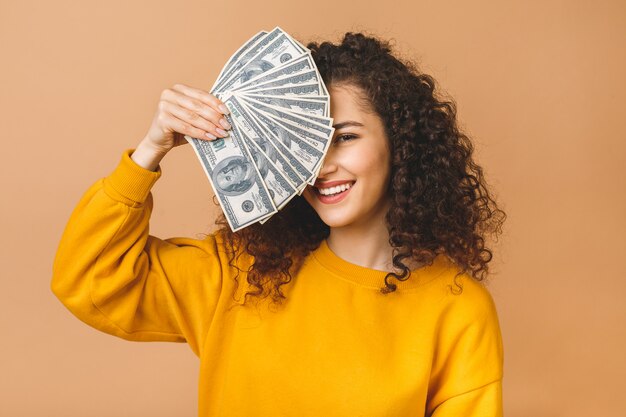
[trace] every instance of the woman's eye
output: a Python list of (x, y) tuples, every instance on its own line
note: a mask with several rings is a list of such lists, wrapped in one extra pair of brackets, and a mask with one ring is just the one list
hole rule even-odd
[(340, 135), (336, 137), (336, 142), (343, 142), (348, 141), (355, 138), (357, 136), (350, 134), (343, 134), (345, 135)]

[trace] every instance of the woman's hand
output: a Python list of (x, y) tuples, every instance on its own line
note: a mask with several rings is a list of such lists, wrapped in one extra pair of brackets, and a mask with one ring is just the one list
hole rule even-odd
[(227, 106), (213, 95), (205, 91), (181, 84), (175, 84), (172, 88), (166, 89), (162, 92), (157, 111), (147, 134), (132, 155), (132, 159), (141, 166), (147, 169), (155, 170), (161, 160), (172, 148), (187, 143), (184, 134), (199, 139), (210, 140), (228, 136), (228, 131), (231, 127), (222, 114), (229, 114)]

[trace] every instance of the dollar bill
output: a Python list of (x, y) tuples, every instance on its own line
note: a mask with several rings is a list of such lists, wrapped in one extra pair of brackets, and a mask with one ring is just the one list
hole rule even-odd
[(256, 77), (242, 83), (232, 91), (248, 89), (256, 85), (277, 79), (285, 76), (316, 69), (315, 64), (309, 52), (307, 52), (299, 57), (287, 62), (279, 67), (271, 69), (261, 74)]
[(300, 137), (263, 113), (258, 111), (254, 112), (247, 112), (273, 136), (275, 143), (279, 143), (283, 147), (291, 154), (306, 168), (309, 173), (306, 181), (311, 184), (315, 181), (314, 171), (318, 164), (323, 158), (324, 152), (311, 145), (307, 140)]
[(264, 89), (255, 89), (254, 93), (258, 95), (263, 95), (284, 96), (288, 97), (311, 96), (318, 96), (323, 94), (322, 88), (320, 83), (308, 83), (302, 85), (296, 86), (280, 87)]
[(227, 90), (232, 91), (248, 80), (296, 58), (301, 56), (302, 52), (291, 38), (283, 32), (274, 40), (261, 49), (257, 55), (231, 75), (231, 77), (219, 87), (219, 91), (223, 92)]
[(281, 107), (293, 112), (301, 114), (304, 117), (308, 115), (328, 117), (327, 115), (329, 106), (328, 104), (328, 100), (315, 100), (299, 98), (273, 96), (255, 95), (245, 94), (244, 98), (252, 102), (259, 102), (267, 105)]
[(233, 129), (236, 136), (241, 137), (257, 168), (262, 180), (266, 186), (277, 209), (280, 210), (293, 196), (297, 194), (297, 188), (302, 182), (296, 174), (296, 184), (292, 183), (286, 174), (274, 164), (273, 160), (276, 160), (273, 150), (267, 142), (255, 141), (250, 137), (255, 135), (253, 130), (245, 126), (242, 115), (233, 102), (231, 98), (227, 104), (232, 109), (232, 114), (234, 121)]
[(330, 95), (308, 49), (278, 26), (270, 31), (259, 31), (245, 42), (227, 61), (210, 91), (227, 105), (231, 113), (224, 116), (232, 126), (231, 136), (207, 142), (186, 136), (200, 161), (232, 230), (236, 231), (256, 222), (265, 223), (297, 195), (314, 183), (320, 171), (334, 133), (333, 120), (330, 116)]
[[(285, 76), (256, 85), (251, 88), (252, 90), (257, 89), (265, 89), (272, 88), (296, 86), (315, 82), (319, 83), (317, 71), (311, 69), (310, 71), (302, 72)], [(243, 94), (251, 89), (245, 89), (243, 90), (237, 90), (235, 94)]]
[(241, 135), (244, 139), (245, 144), (246, 144), (256, 166), (259, 171), (262, 180), (266, 186), (277, 210), (282, 209), (297, 193), (297, 189), (276, 166), (270, 159), (270, 158), (258, 144), (242, 133)]
[(265, 31), (260, 31), (256, 34), (240, 47), (229, 59), (222, 69), (210, 91), (215, 91), (216, 85), (222, 81), (226, 73), (228, 73), (234, 64), (241, 61), (242, 55), (246, 53), (251, 48), (263, 37), (268, 33)]
[[(314, 175), (312, 169), (307, 168), (307, 166), (315, 167), (311, 160), (317, 157), (316, 150), (309, 146), (302, 149), (288, 137), (286, 133), (277, 130), (278, 129), (264, 123), (264, 118), (257, 115), (246, 106), (242, 106), (240, 110), (249, 122), (251, 127), (255, 132), (255, 136), (261, 138), (266, 138), (268, 143), (276, 149), (279, 156), (278, 161), (285, 161), (298, 175), (305, 182)], [(286, 165), (284, 171), (288, 169)]]
[[(286, 112), (260, 104), (255, 107), (256, 113), (263, 113), (270, 117), (274, 123), (279, 125), (297, 135), (319, 150), (325, 152), (334, 132), (334, 128), (326, 125), (322, 125), (315, 122), (299, 116), (293, 113)], [(328, 122), (332, 124), (332, 119)]]
[(212, 93), (224, 91), (223, 85), (235, 74), (240, 71), (242, 67), (246, 65), (252, 58), (256, 56), (261, 49), (274, 41), (281, 34), (285, 32), (277, 26), (270, 32), (266, 34), (255, 42), (242, 53), (235, 62), (230, 65), (228, 70), (219, 78), (215, 86), (211, 91)]
[(284, 65), (278, 67), (261, 74), (258, 76), (239, 85), (238, 87), (233, 89), (233, 91), (248, 90), (255, 87), (255, 86), (287, 76), (304, 72), (316, 69), (315, 65), (310, 53), (308, 53), (298, 58), (289, 61)]
[(190, 142), (200, 161), (224, 212), (227, 220), (232, 230), (236, 231), (251, 224), (268, 215), (277, 211), (272, 199), (258, 171), (240, 138), (232, 134), (228, 137), (211, 141), (201, 140), (187, 136), (184, 137)]
[(246, 95), (241, 95), (241, 99), (245, 100), (259, 109), (268, 113), (270, 113), (281, 120), (287, 120), (297, 125), (314, 131), (318, 131), (322, 136), (327, 136), (332, 134), (332, 132), (329, 128), (333, 125), (333, 118), (328, 117), (321, 115), (320, 116), (307, 113), (301, 113), (297, 111), (283, 107), (279, 101), (267, 100), (262, 101), (253, 99)]
[(257, 145), (265, 155), (297, 189), (305, 182), (304, 178), (307, 178), (310, 174), (291, 154), (285, 155), (286, 149), (279, 149), (280, 147), (272, 138), (270, 134), (259, 127), (246, 110), (235, 98), (231, 98), (230, 101), (233, 109), (232, 116), (239, 129), (245, 133), (247, 137)]

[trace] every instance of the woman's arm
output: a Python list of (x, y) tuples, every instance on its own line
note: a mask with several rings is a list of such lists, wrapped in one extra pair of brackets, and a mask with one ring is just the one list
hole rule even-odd
[(197, 355), (220, 294), (222, 283), (222, 274), (216, 237), (212, 236), (202, 241), (184, 238), (161, 240), (149, 234), (149, 220), (152, 208), (151, 188), (160, 176), (159, 162), (174, 147), (186, 144), (185, 135), (207, 140), (227, 135), (222, 115), (225, 108), (220, 100), (207, 92), (180, 84), (163, 91), (149, 131), (135, 151), (126, 151), (120, 163), (111, 175), (93, 184), (83, 196), (72, 214), (61, 239), (54, 263), (51, 289), (67, 308), (84, 322), (100, 330), (128, 340), (188, 342)]
[(502, 381), (501, 379), (470, 391), (450, 397), (438, 406), (430, 416), (433, 417), (450, 417), (454, 416), (473, 417), (503, 417), (502, 396)]
[(501, 332), (495, 304), (488, 290), (469, 276), (464, 275), (462, 280), (463, 292), (459, 295), (447, 294), (446, 299), (447, 305), (441, 318), (437, 348), (433, 362), (426, 413), (430, 417), (501, 417), (503, 413), (502, 395), (503, 361), (504, 357)]
[(54, 263), (51, 290), (75, 316), (96, 329), (128, 340), (188, 342), (197, 354), (223, 287), (219, 245), (214, 235), (202, 240), (182, 238), (163, 240), (149, 235), (149, 220), (152, 208), (150, 189), (160, 176), (162, 171), (151, 172), (131, 161), (131, 150), (124, 152), (121, 162), (111, 175), (94, 183), (83, 196), (72, 214), (61, 239)]

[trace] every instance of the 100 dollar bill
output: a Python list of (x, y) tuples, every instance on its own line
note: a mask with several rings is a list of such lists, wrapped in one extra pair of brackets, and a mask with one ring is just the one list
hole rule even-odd
[(190, 142), (200, 161), (224, 212), (226, 218), (233, 232), (243, 228), (277, 211), (269, 192), (265, 186), (257, 169), (242, 140), (232, 133), (231, 136), (211, 141), (201, 140), (187, 136), (184, 137)]

